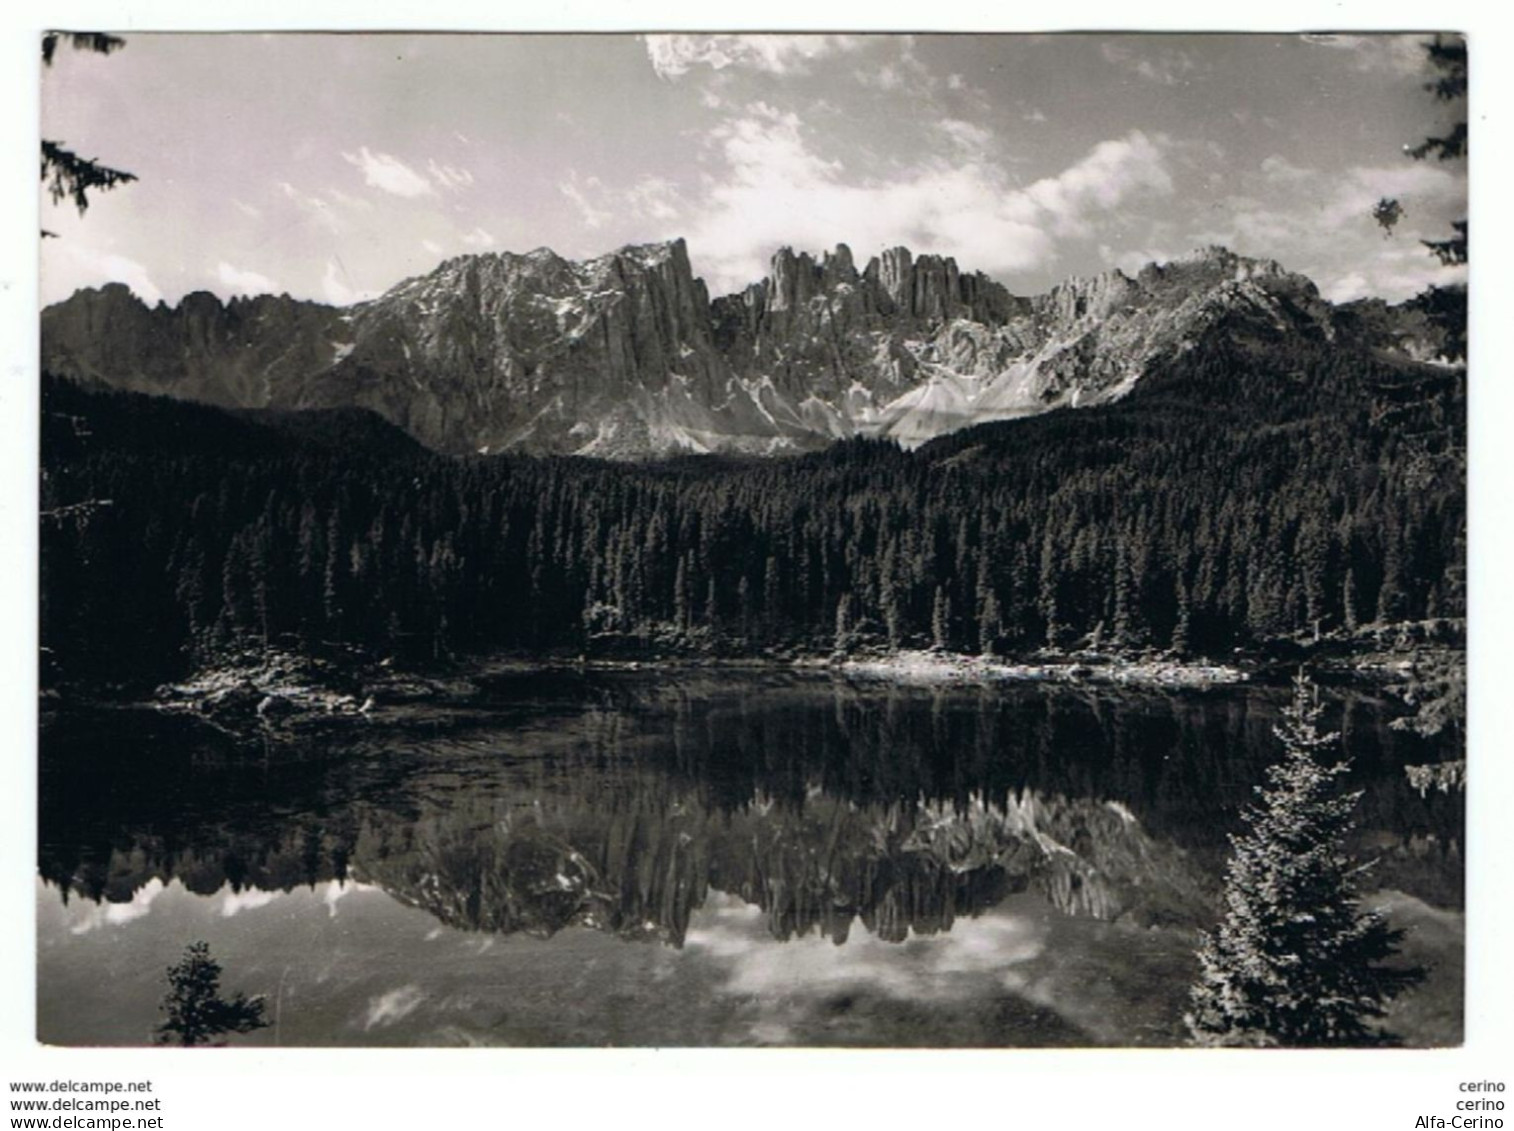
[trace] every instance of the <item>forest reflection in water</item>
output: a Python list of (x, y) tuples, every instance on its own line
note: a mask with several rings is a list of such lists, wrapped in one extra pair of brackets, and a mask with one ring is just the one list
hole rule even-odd
[[(1194, 930), (1212, 920), (1227, 831), (1275, 748), (1276, 693), (1242, 687), (1178, 695), (1037, 688), (910, 689), (802, 675), (562, 674), (488, 680), (476, 699), (448, 710), (398, 709), (365, 724), (308, 726), (240, 745), (187, 721), (145, 712), (61, 713), (44, 728), (41, 875), (49, 889), (41, 931), (41, 996), (64, 1003), (81, 992), (69, 953), (110, 929), (147, 940), (154, 922), (192, 921), (240, 953), (255, 916), (329, 932), (343, 913), (341, 939), (310, 937), (294, 964), (309, 976), (336, 947), (353, 970), (421, 962), (424, 972), (370, 998), (414, 986), (367, 1027), (306, 1010), (267, 1038), (319, 1043), (498, 1041), (509, 1043), (718, 1043), (1073, 1044), (1174, 1042)], [(1440, 756), (1429, 744), (1389, 728), (1384, 704), (1348, 698), (1339, 719), (1363, 790), (1361, 847), (1379, 858), (1376, 883), (1443, 915), (1461, 906), (1461, 799), (1409, 789), (1401, 765)], [(451, 975), (453, 1003), (479, 999), (473, 950), (513, 943), (512, 977), (580, 1003), (555, 1022), (526, 1008), (527, 989), (510, 990), (510, 1021), (421, 1021)], [(170, 934), (145, 964), (154, 973), (186, 940)], [(448, 976), (432, 931), (465, 948)], [(131, 1043), (125, 1033), (82, 1035), (69, 1025), (53, 1039)], [(289, 946), (271, 938), (249, 959), (262, 968)], [(1140, 1008), (1089, 1007), (1102, 992), (1141, 1001)], [(397, 946), (426, 923), (409, 953)]]

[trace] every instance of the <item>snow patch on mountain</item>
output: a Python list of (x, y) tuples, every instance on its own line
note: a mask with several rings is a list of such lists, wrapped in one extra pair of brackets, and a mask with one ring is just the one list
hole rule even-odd
[[(297, 408), (360, 406), (376, 411), (435, 449), (463, 453), (512, 450), (638, 459), (681, 452), (799, 452), (852, 436), (883, 436), (911, 446), (975, 423), (1108, 403), (1129, 394), (1160, 359), (1186, 349), (1228, 317), (1277, 334), (1337, 335), (1336, 315), (1310, 282), (1273, 264), (1212, 247), (1129, 276), (1118, 271), (1062, 283), (1045, 294), (1023, 298), (945, 258), (889, 248), (859, 268), (844, 244), (819, 258), (781, 248), (766, 277), (737, 294), (712, 299), (692, 272), (683, 240), (629, 247), (578, 263), (546, 250), (455, 257), (367, 302), (343, 310), (267, 296), (225, 304), (211, 295), (188, 295), (178, 308), (148, 308), (121, 286), (83, 292), (43, 313), (43, 361), (53, 373), (231, 406)], [(1391, 311), (1363, 308), (1353, 324), (1369, 327), (1387, 346), (1418, 339), (1395, 330)]]

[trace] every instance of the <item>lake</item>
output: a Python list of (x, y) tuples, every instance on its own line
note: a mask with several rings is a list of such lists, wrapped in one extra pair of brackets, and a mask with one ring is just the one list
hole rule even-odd
[[(982, 687), (908, 687), (797, 671), (671, 670), (489, 674), (467, 698), (380, 708), (368, 719), (311, 720), (241, 736), (145, 708), (45, 710), (41, 740), (38, 906), (38, 1039), (63, 1046), (148, 1044), (169, 965), (200, 939), (224, 967), (223, 989), (265, 995), (269, 1028), (233, 1040), (237, 1045), (1115, 1046), (1179, 1044), (1197, 932), (1214, 921), (1229, 833), (1280, 745), (1271, 732), (1288, 690), (1244, 685), (1178, 692), (1017, 683)], [(1430, 968), (1428, 980), (1395, 1004), (1391, 1027), (1411, 1045), (1458, 1043), (1462, 1019), (1463, 797), (1409, 788), (1402, 766), (1460, 754), (1389, 726), (1402, 707), (1363, 691), (1333, 692), (1329, 720), (1353, 760), (1351, 787), (1361, 790), (1357, 851), (1377, 860), (1368, 889), (1406, 934), (1405, 956)]]

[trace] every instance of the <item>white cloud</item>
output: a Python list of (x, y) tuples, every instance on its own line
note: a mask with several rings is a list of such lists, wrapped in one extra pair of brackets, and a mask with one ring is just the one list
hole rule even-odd
[(861, 37), (845, 35), (674, 35), (645, 35), (644, 41), (649, 59), (656, 73), (663, 79), (676, 80), (696, 67), (707, 67), (719, 71), (731, 66), (780, 75), (806, 72), (812, 63), (831, 55), (859, 50), (864, 41)]
[(397, 196), (411, 198), (434, 194), (434, 190), (429, 180), (392, 155), (385, 153), (374, 153), (364, 146), (355, 154), (343, 152), (342, 157), (363, 173), (366, 184)]
[(115, 254), (105, 254), (98, 259), (102, 275), (108, 280), (120, 281), (126, 283), (130, 289), (150, 305), (154, 305), (163, 299), (163, 294), (150, 277), (145, 266), (134, 260)]
[(1146, 247), (1117, 251), (1108, 245), (1100, 245), (1099, 252), (1101, 259), (1109, 266), (1117, 269), (1128, 275), (1134, 276), (1143, 268), (1150, 264), (1163, 264), (1179, 257), (1179, 253), (1175, 253), (1165, 248), (1155, 247)]
[(1267, 181), (1276, 184), (1297, 184), (1309, 179), (1313, 175), (1313, 171), (1296, 166), (1278, 154), (1273, 154), (1264, 159), (1259, 167)]
[(668, 221), (680, 218), (686, 205), (679, 188), (672, 182), (663, 177), (645, 176), (632, 185), (624, 193), (626, 205), (633, 216), (652, 221)]
[(1100, 46), (1101, 56), (1109, 63), (1127, 70), (1148, 81), (1167, 86), (1174, 86), (1186, 81), (1200, 69), (1197, 63), (1186, 51), (1171, 48), (1144, 52), (1126, 44), (1107, 41)]
[(962, 150), (969, 155), (981, 155), (989, 148), (994, 136), (991, 130), (960, 119), (943, 119), (938, 124), (937, 128)]
[(55, 273), (63, 277), (65, 288), (56, 288), (51, 277), (47, 280), (50, 291), (61, 290), (66, 294), (82, 287), (97, 286), (112, 282), (124, 283), (140, 298), (151, 306), (159, 302), (165, 297), (142, 263), (122, 255), (94, 250), (78, 240), (53, 240), (48, 251), (61, 253), (62, 263), (55, 266), (56, 260), (48, 264), (47, 272), (50, 277)]
[(1408, 241), (1396, 237), (1383, 241), (1384, 247), (1374, 259), (1360, 270), (1350, 270), (1337, 274), (1322, 271), (1316, 276), (1322, 293), (1332, 301), (1340, 302), (1368, 296), (1381, 297), (1393, 302), (1404, 301), (1431, 286), (1443, 286), (1467, 282), (1466, 267), (1448, 267), (1441, 264), (1416, 240)]
[[(1200, 231), (1189, 232), (1192, 244), (1223, 243), (1239, 253), (1274, 258), (1315, 280), (1325, 296), (1336, 302), (1371, 295), (1402, 302), (1432, 284), (1443, 285), (1465, 279), (1465, 268), (1445, 268), (1419, 242), (1449, 237), (1451, 221), (1466, 215), (1465, 178), (1443, 166), (1407, 162), (1402, 165), (1352, 168), (1328, 182), (1315, 174), (1302, 200), (1297, 184), (1273, 179), (1267, 186), (1270, 197), (1238, 196), (1226, 198)], [(1373, 205), (1383, 196), (1399, 199), (1406, 212), (1392, 234), (1385, 234), (1370, 216)]]
[(122, 903), (110, 902), (94, 903), (81, 901), (73, 905), (82, 910), (82, 914), (70, 927), (70, 934), (82, 935), (107, 926), (123, 926), (147, 915), (153, 902), (166, 889), (161, 879), (154, 877), (134, 892), (131, 901)]
[(222, 900), (220, 912), (222, 917), (230, 918), (243, 911), (261, 908), (273, 902), (278, 896), (278, 892), (248, 889), (240, 892), (227, 890)]
[(573, 172), (559, 187), (560, 191), (575, 205), (585, 225), (598, 230), (616, 220), (620, 227), (632, 230), (637, 240), (662, 238), (684, 234), (669, 227), (686, 215), (689, 204), (679, 186), (667, 178), (650, 175), (644, 176), (622, 187), (607, 185), (597, 177), (580, 178)]
[(321, 197), (304, 192), (289, 182), (280, 180), (276, 185), (283, 196), (293, 204), (310, 221), (332, 233), (340, 232), (342, 224), (326, 200)]
[(1101, 143), (1073, 167), (1026, 188), (1017, 188), (1005, 169), (982, 154), (963, 154), (961, 142), (983, 140), (967, 122), (946, 130), (953, 152), (928, 158), (886, 180), (862, 178), (810, 147), (798, 116), (759, 102), (718, 128), (710, 137), (725, 165), (723, 174), (710, 180), (685, 226), (691, 247), (716, 291), (732, 290), (765, 273), (770, 254), (783, 244), (818, 251), (844, 239), (862, 258), (894, 244), (955, 257), (963, 268), (1002, 274), (1043, 264), (1055, 258), (1057, 238), (1091, 233), (1119, 207), (1145, 194), (1169, 194), (1173, 186), (1162, 157), (1168, 139), (1136, 133)]
[(481, 227), (476, 227), (461, 237), (463, 243), (470, 247), (481, 249), (495, 246), (496, 240), (494, 235)]
[(219, 281), (228, 294), (256, 295), (276, 293), (279, 288), (271, 279), (257, 272), (242, 269), (222, 261), (217, 264), (216, 274)]
[[(685, 944), (689, 953), (724, 974), (724, 991), (755, 1002), (781, 1002), (790, 1019), (803, 1016), (811, 1005), (843, 989), (875, 993), (886, 998), (951, 1006), (978, 995), (1022, 988), (1015, 968), (1035, 964), (1046, 948), (1048, 928), (1031, 917), (996, 910), (980, 917), (959, 919), (950, 932), (912, 936), (902, 944), (882, 940), (855, 923), (844, 946), (818, 933), (800, 936), (778, 947), (770, 945), (760, 908), (744, 905), (730, 895), (712, 895), (688, 932)], [(781, 1017), (764, 1017), (769, 1024), (782, 1024)], [(907, 950), (910, 961), (899, 961)]]
[(1100, 142), (1085, 158), (1055, 177), (1038, 181), (1025, 190), (1025, 196), (1036, 203), (1049, 217), (1060, 235), (1086, 235), (1099, 214), (1110, 211), (1133, 196), (1145, 193), (1169, 196), (1173, 190), (1172, 178), (1166, 167), (1162, 147), (1167, 141), (1161, 134), (1152, 139), (1139, 131), (1133, 131), (1124, 138)]
[(322, 280), (322, 290), (328, 302), (338, 306), (346, 306), (361, 302), (373, 297), (373, 292), (362, 290), (353, 286), (344, 266), (337, 260), (329, 260)]
[[(928, 98), (940, 84), (915, 54), (915, 38), (912, 34), (890, 38), (886, 41), (898, 45), (898, 56), (874, 70), (858, 69), (853, 72), (856, 79), (863, 86), (890, 92), (902, 91), (920, 98)], [(958, 92), (970, 90), (960, 75), (952, 75), (946, 81), (947, 88)]]
[(469, 170), (448, 164), (439, 163), (432, 158), (428, 163), (427, 168), (433, 182), (443, 188), (454, 192), (471, 187), (474, 183), (474, 176)]
[(253, 219), (261, 219), (262, 215), (261, 210), (238, 199), (233, 199), (234, 206), (245, 215)]
[(1330, 223), (1342, 223), (1366, 217), (1374, 203), (1384, 196), (1399, 199), (1408, 213), (1433, 222), (1437, 227), (1448, 225), (1450, 220), (1466, 214), (1466, 185), (1464, 177), (1446, 167), (1428, 163), (1406, 162), (1401, 165), (1353, 168), (1338, 183), (1329, 204), (1326, 219)]
[(1408, 76), (1417, 76), (1425, 73), (1428, 67), (1425, 46), (1432, 38), (1422, 35), (1381, 34), (1361, 35), (1306, 34), (1299, 38), (1313, 46), (1350, 52), (1355, 69), (1365, 72), (1379, 71)]
[(439, 256), (444, 254), (444, 248), (436, 242), (428, 238), (421, 241), (422, 248), (431, 254)]
[(326, 191), (336, 203), (353, 210), (366, 211), (372, 210), (373, 206), (372, 202), (366, 199), (349, 194), (335, 188), (330, 188)]
[(854, 72), (858, 82), (865, 86), (891, 92), (898, 90), (905, 85), (905, 75), (896, 63), (888, 62), (873, 71), (858, 70)]
[(560, 192), (576, 206), (585, 225), (592, 229), (600, 228), (614, 217), (610, 211), (593, 203), (585, 191), (598, 194), (602, 192), (602, 185), (597, 177), (586, 178), (581, 185), (576, 173), (570, 173), (569, 179), (559, 185)]
[(1349, 302), (1367, 296), (1369, 292), (1368, 280), (1361, 272), (1351, 271), (1330, 281), (1321, 291), (1324, 298), (1333, 303)]
[(426, 997), (418, 985), (410, 984), (380, 995), (371, 1000), (368, 1006), (364, 1028), (370, 1030), (376, 1026), (386, 1027), (398, 1023), (415, 1010)]
[(329, 917), (334, 918), (338, 915), (338, 902), (352, 892), (372, 892), (382, 890), (374, 885), (349, 880), (345, 881), (329, 881), (319, 886), (323, 891), (321, 898), (328, 911)]

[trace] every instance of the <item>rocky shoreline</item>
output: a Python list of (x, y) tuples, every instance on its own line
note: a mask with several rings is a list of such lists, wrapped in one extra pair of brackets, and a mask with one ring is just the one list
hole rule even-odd
[(235, 731), (290, 725), (313, 719), (364, 719), (404, 704), (466, 702), (478, 695), (480, 681), (495, 676), (558, 672), (726, 671), (827, 673), (839, 679), (917, 686), (979, 686), (1020, 682), (1073, 686), (1192, 690), (1258, 681), (1305, 664), (1338, 681), (1362, 681), (1385, 687), (1416, 712), (1399, 723), (1420, 731), (1465, 707), (1450, 701), (1464, 677), (1464, 652), (1449, 641), (1418, 639), (1402, 649), (1380, 639), (1372, 648), (1326, 647), (1298, 650), (1298, 654), (1249, 653), (1226, 660), (1176, 657), (1168, 653), (1099, 651), (1045, 652), (1010, 658), (917, 649), (841, 654), (795, 649), (745, 656), (671, 652), (642, 656), (544, 655), (483, 657), (472, 663), (407, 668), (353, 649), (326, 649), (319, 656), (279, 647), (250, 647), (228, 652), (208, 662), (188, 678), (159, 686), (146, 701), (154, 710), (193, 715)]
[(1235, 666), (1205, 661), (1183, 661), (1167, 658), (1129, 658), (1105, 654), (1054, 658), (1036, 662), (1016, 662), (987, 657), (923, 651), (903, 651), (876, 658), (844, 660), (834, 666), (847, 676), (912, 684), (981, 684), (1003, 682), (1049, 682), (1083, 684), (1111, 684), (1179, 688), (1199, 688), (1248, 681), (1252, 673)]
[(251, 724), (276, 725), (311, 718), (366, 718), (380, 708), (410, 702), (464, 698), (476, 692), (476, 686), (462, 677), (425, 675), (396, 669), (390, 661), (373, 661), (355, 654), (338, 658), (314, 657), (277, 649), (242, 651), (204, 668), (185, 681), (159, 685), (149, 702), (154, 708), (168, 712), (192, 714), (236, 730)]

